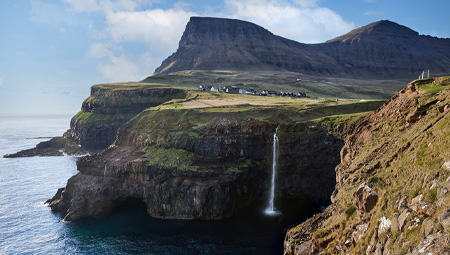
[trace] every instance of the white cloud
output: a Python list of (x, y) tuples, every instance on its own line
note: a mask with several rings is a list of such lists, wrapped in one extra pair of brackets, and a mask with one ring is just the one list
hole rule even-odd
[(356, 26), (353, 23), (347, 22), (337, 13), (327, 8), (316, 7), (317, 1), (297, 1), (296, 3), (283, 1), (267, 0), (226, 0), (225, 3), (233, 18), (247, 20), (255, 23), (278, 35), (301, 42), (308, 43), (316, 43), (325, 41), (348, 32)]
[(187, 23), (190, 17), (196, 15), (196, 13), (185, 11), (181, 9), (171, 9), (165, 10), (159, 9), (150, 10), (137, 12), (123, 12), (109, 13), (107, 16), (108, 31), (115, 42), (134, 41), (138, 41), (145, 42), (152, 49), (169, 53), (175, 50)]
[(72, 8), (72, 10), (79, 12), (92, 12), (101, 11), (106, 12), (127, 11), (133, 11), (138, 8), (142, 6), (150, 5), (155, 2), (158, 2), (158, 0), (64, 0), (64, 2), (69, 4)]
[(106, 64), (101, 63), (97, 65), (97, 70), (101, 72), (104, 77), (114, 82), (131, 81), (135, 81), (139, 80), (138, 75), (139, 71), (139, 67), (135, 63), (130, 61), (124, 54), (118, 57), (110, 57), (110, 63)]
[(109, 56), (105, 63), (100, 63), (97, 65), (97, 69), (104, 77), (112, 82), (137, 81), (141, 80), (153, 73), (155, 66), (157, 66), (161, 63), (162, 59), (154, 59), (151, 54), (152, 53), (147, 52), (143, 53), (139, 58), (135, 60), (131, 60), (123, 53), (119, 56), (115, 56), (109, 51), (105, 51), (104, 53), (109, 55)]
[(89, 53), (89, 55), (95, 57), (95, 58), (99, 58), (112, 57), (113, 55), (112, 51), (109, 48), (112, 46), (105, 43), (98, 42), (91, 45)]
[(2, 86), (6, 77), (6, 75), (4, 74), (0, 74), (0, 86)]
[[(160, 65), (161, 61), (176, 50), (181, 36), (190, 17), (200, 15), (189, 10), (189, 4), (180, 1), (168, 9), (152, 8), (143, 9), (146, 6), (151, 6), (156, 0), (64, 0), (71, 8), (73, 12), (84, 12), (100, 14), (104, 16), (104, 23), (90, 24), (89, 28), (93, 37), (97, 42), (91, 44), (87, 54), (98, 59), (97, 70), (106, 78), (112, 81), (140, 80), (153, 73), (154, 69)], [(205, 13), (204, 16), (213, 16), (235, 18), (253, 22), (266, 28), (275, 34), (298, 41), (307, 43), (322, 42), (343, 34), (354, 28), (354, 24), (345, 21), (335, 12), (327, 8), (318, 7), (319, 0), (224, 0), (224, 9), (219, 13)], [(139, 47), (146, 46), (147, 52), (140, 54), (136, 48), (131, 49), (132, 45)]]
[[(104, 27), (95, 27), (91, 23), (88, 27), (92, 35), (98, 42), (91, 44), (87, 55), (95, 58), (102, 59), (102, 63), (98, 64), (97, 70), (101, 72), (104, 77), (114, 81), (130, 79), (135, 80), (145, 78), (146, 75), (152, 74), (155, 68), (161, 64), (161, 61), (172, 53), (177, 49), (178, 43), (188, 21), (191, 16), (197, 16), (196, 13), (188, 11), (189, 3), (178, 2), (174, 4), (172, 8), (166, 9), (152, 9), (142, 10), (143, 7), (149, 6), (159, 0), (64, 0), (71, 8), (74, 12), (97, 12), (103, 14), (105, 19)], [(129, 52), (130, 42), (135, 43), (142, 44), (146, 46), (152, 57), (151, 58), (148, 52), (139, 57), (135, 57)], [(142, 56), (148, 56), (144, 59)]]
[(294, 2), (295, 3), (299, 5), (304, 8), (314, 7), (317, 6), (317, 2), (320, 0), (293, 0)]

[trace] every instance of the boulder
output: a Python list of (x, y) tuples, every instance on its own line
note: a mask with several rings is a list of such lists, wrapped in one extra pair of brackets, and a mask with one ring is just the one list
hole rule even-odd
[(425, 238), (426, 237), (436, 233), (442, 230), (442, 225), (434, 218), (429, 218), (425, 219), (422, 225), (423, 230)]
[(421, 115), (421, 114), (418, 109), (416, 109), (410, 113), (406, 116), (406, 122), (412, 124), (416, 122), (420, 119)]
[(366, 183), (362, 183), (354, 194), (353, 205), (359, 210), (363, 212), (369, 212), (373, 209), (376, 204), (378, 200), (378, 195), (376, 191), (369, 187)]
[(446, 231), (450, 231), (450, 208), (449, 208), (439, 215), (439, 221)]
[(400, 231), (399, 222), (399, 218), (400, 214), (398, 213), (394, 213), (394, 214), (391, 221), (391, 231), (392, 233), (396, 233)]
[(391, 220), (383, 216), (379, 221), (378, 234), (382, 234), (388, 231), (391, 227)]
[(356, 225), (356, 229), (352, 234), (351, 238), (353, 243), (356, 243), (364, 236), (368, 229), (369, 225), (368, 223), (363, 223), (365, 224), (361, 224), (357, 226)]
[(430, 235), (424, 238), (415, 249), (411, 251), (408, 255), (435, 254), (434, 251), (436, 244), (441, 237), (442, 237), (442, 233), (435, 233), (437, 234)]
[(447, 161), (443, 163), (442, 168), (446, 170), (450, 171), (450, 161)]
[(431, 216), (433, 213), (433, 208), (432, 204), (429, 204), (423, 201), (423, 195), (421, 194), (412, 199), (411, 204), (411, 209), (418, 213), (420, 215)]
[(407, 203), (407, 197), (405, 196), (401, 198), (398, 204), (398, 206), (397, 210), (401, 212), (403, 209), (407, 209), (408, 208)]
[(399, 223), (398, 228), (401, 232), (403, 227), (404, 226), (407, 219), (410, 214), (409, 210), (404, 210), (400, 215), (398, 219), (398, 225)]

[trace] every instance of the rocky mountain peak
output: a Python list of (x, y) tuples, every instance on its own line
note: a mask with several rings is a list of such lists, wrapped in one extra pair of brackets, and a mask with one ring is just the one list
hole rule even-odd
[(187, 25), (179, 44), (180, 47), (188, 47), (194, 45), (221, 44), (254, 44), (274, 35), (267, 30), (257, 25), (244, 21), (233, 19), (228, 19), (208, 17), (191, 17), (191, 18)]
[(362, 27), (355, 29), (344, 35), (335, 38), (331, 40), (327, 41), (328, 43), (337, 41), (344, 42), (359, 39), (357, 40), (364, 39), (372, 40), (376, 38), (389, 37), (395, 38), (401, 37), (408, 38), (415, 37), (419, 35), (417, 32), (409, 28), (388, 20), (382, 20), (380, 21), (374, 22)]
[(344, 35), (323, 43), (315, 44), (305, 44), (293, 41), (273, 34), (262, 27), (249, 22), (233, 19), (202, 17), (192, 17), (187, 25), (176, 52), (163, 61), (160, 67), (155, 70), (155, 74), (165, 74), (188, 70), (227, 70), (246, 71), (250, 70), (265, 71), (289, 71), (319, 76), (342, 77), (361, 79), (415, 79), (420, 72), (426, 69), (435, 74), (443, 75), (449, 73), (450, 59), (450, 39), (442, 39), (421, 35), (409, 28), (387, 20), (375, 22), (354, 30)]

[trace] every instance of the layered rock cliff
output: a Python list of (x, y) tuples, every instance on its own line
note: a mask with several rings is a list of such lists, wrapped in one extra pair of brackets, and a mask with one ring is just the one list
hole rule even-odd
[(149, 84), (140, 84), (138, 83), (124, 87), (123, 84), (119, 85), (110, 84), (98, 85), (92, 87), (90, 96), (83, 102), (81, 110), (78, 114), (73, 117), (70, 123), (70, 132), (74, 141), (83, 147), (89, 149), (104, 149), (114, 142), (118, 128), (133, 117), (148, 107), (156, 106), (175, 98), (186, 98), (185, 90), (174, 88), (166, 88), (162, 86)]
[(411, 79), (416, 77), (424, 70), (430, 70), (432, 74), (449, 73), (448, 67), (450, 63), (450, 39), (442, 39), (421, 35), (410, 29), (389, 21), (379, 21), (354, 30), (344, 35), (323, 43), (315, 44), (304, 44), (280, 37), (257, 25), (245, 21), (217, 18), (192, 17), (187, 25), (176, 52), (170, 56), (154, 72), (158, 74), (164, 74), (186, 70), (285, 70), (307, 74), (324, 76), (381, 79)]
[[(66, 187), (59, 190), (55, 196), (48, 202), (53, 211), (62, 213), (66, 220), (75, 220), (80, 218), (108, 213), (112, 208), (131, 199), (138, 199), (146, 204), (148, 213), (153, 217), (187, 219), (220, 219), (232, 216), (257, 203), (267, 200), (271, 173), (273, 133), (278, 125), (280, 144), (276, 194), (277, 200), (301, 199), (314, 200), (328, 200), (335, 184), (334, 166), (339, 162), (339, 152), (343, 144), (341, 136), (349, 121), (355, 117), (316, 119), (328, 115), (326, 108), (308, 109), (298, 112), (299, 109), (267, 106), (246, 107), (185, 109), (169, 102), (161, 107), (147, 109), (120, 127), (114, 144), (103, 152), (82, 158), (77, 163), (79, 173), (69, 180)], [(359, 104), (372, 107), (373, 103), (363, 102)], [(349, 110), (354, 110), (354, 106), (348, 105)]]
[(354, 123), (341, 151), (341, 162), (336, 169), (336, 189), (332, 197), (332, 204), (324, 212), (289, 230), (285, 240), (285, 254), (448, 254), (450, 241), (449, 229), (450, 179), (450, 143), (448, 142), (450, 114), (450, 77), (414, 81), (387, 102), (371, 115)]

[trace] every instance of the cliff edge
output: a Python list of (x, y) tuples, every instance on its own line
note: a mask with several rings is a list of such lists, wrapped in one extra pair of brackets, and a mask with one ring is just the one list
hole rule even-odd
[(450, 241), (449, 229), (450, 201), (450, 145), (448, 141), (450, 114), (450, 77), (418, 80), (411, 83), (371, 115), (355, 123), (341, 151), (341, 162), (336, 169), (336, 189), (332, 197), (332, 204), (324, 212), (289, 230), (285, 240), (285, 254), (448, 254)]
[[(66, 187), (60, 189), (48, 202), (53, 211), (61, 213), (66, 221), (92, 216), (106, 214), (114, 207), (132, 200), (139, 200), (146, 204), (148, 214), (154, 217), (185, 219), (221, 219), (233, 216), (244, 210), (268, 199), (273, 151), (273, 134), (278, 126), (279, 152), (275, 197), (279, 201), (287, 201), (296, 199), (328, 201), (335, 184), (334, 166), (338, 164), (340, 150), (343, 145), (342, 134), (347, 122), (357, 118), (352, 113), (369, 111), (379, 106), (377, 101), (350, 101), (334, 102), (316, 99), (289, 99), (277, 97), (262, 97), (193, 91), (184, 91), (186, 98), (170, 100), (158, 106), (147, 108), (119, 128), (114, 143), (102, 152), (79, 159), (77, 165), (79, 173), (69, 179)], [(334, 117), (336, 113), (347, 113), (351, 115)]]

